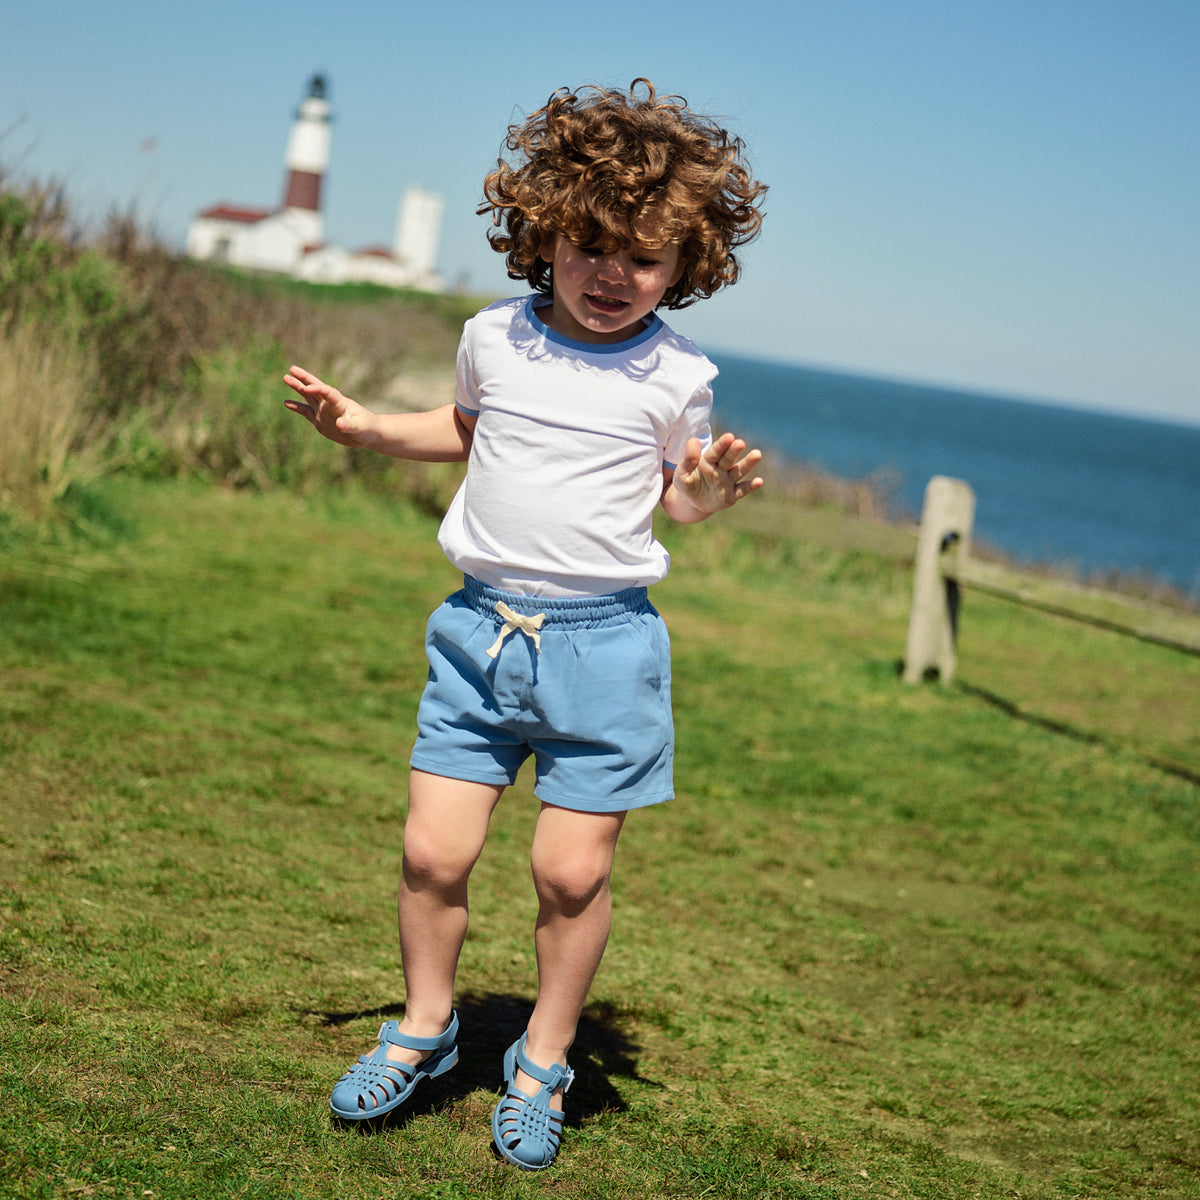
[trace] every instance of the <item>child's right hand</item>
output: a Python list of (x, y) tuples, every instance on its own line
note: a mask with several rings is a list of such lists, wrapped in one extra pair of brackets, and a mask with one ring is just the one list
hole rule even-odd
[(287, 398), (283, 403), (289, 410), (302, 416), (323, 436), (337, 443), (352, 447), (366, 447), (376, 441), (375, 414), (301, 367), (292, 365), (283, 380), (300, 398)]

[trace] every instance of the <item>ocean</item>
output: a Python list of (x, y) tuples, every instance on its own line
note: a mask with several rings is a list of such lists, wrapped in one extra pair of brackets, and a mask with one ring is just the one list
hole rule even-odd
[(1090, 576), (1114, 572), (1158, 579), (1200, 599), (1200, 426), (1030, 402), (713, 354), (721, 373), (716, 383), (715, 420), (724, 427), (799, 464), (810, 464), (848, 480), (877, 476), (901, 508), (917, 517), (929, 477), (939, 474), (965, 479), (977, 494), (974, 536), (1025, 564), (1054, 564)]

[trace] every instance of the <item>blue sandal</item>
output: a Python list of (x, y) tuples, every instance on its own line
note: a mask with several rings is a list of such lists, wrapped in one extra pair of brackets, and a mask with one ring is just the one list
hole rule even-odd
[[(524, 1054), (526, 1034), (522, 1035), (506, 1054), (504, 1064), (506, 1092), (493, 1111), (492, 1124), (495, 1147), (508, 1162), (527, 1170), (537, 1170), (550, 1166), (555, 1159), (561, 1138), (563, 1114), (550, 1108), (550, 1100), (559, 1086), (566, 1093), (574, 1079), (574, 1072), (564, 1065), (556, 1063), (545, 1069), (535, 1064)], [(517, 1067), (542, 1085), (532, 1097), (515, 1087)]]
[[(359, 1059), (336, 1083), (330, 1098), (330, 1107), (338, 1117), (348, 1120), (375, 1118), (393, 1110), (407, 1100), (421, 1079), (439, 1076), (454, 1066), (458, 1060), (456, 1040), (458, 1029), (457, 1013), (453, 1013), (445, 1031), (437, 1038), (420, 1038), (400, 1033), (397, 1021), (384, 1022), (379, 1033), (379, 1047)], [(386, 1051), (389, 1043), (413, 1050), (432, 1052), (425, 1061), (416, 1066), (389, 1060)]]

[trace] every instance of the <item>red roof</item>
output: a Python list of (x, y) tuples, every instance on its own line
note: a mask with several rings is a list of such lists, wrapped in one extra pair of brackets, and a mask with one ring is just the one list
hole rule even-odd
[(361, 248), (356, 253), (362, 257), (378, 258), (390, 260), (394, 258), (392, 251), (388, 248), (383, 246), (375, 245)]
[(200, 212), (199, 217), (204, 218), (251, 224), (256, 223), (272, 215), (275, 210), (269, 209), (239, 207), (226, 204), (219, 204)]

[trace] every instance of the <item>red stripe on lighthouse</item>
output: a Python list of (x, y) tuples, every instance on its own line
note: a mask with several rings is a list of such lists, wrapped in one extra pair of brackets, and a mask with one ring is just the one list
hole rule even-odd
[(284, 200), (284, 207), (301, 209), (316, 212), (320, 212), (320, 197), (322, 177), (319, 173), (296, 170), (289, 171)]

